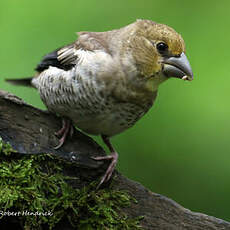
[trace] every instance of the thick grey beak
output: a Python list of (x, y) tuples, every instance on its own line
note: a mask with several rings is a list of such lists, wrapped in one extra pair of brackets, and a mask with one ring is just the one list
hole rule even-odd
[(173, 77), (180, 78), (185, 80), (189, 80), (189, 81), (193, 80), (193, 73), (189, 62), (185, 54), (184, 55), (183, 51), (179, 57), (168, 57), (163, 60), (164, 66), (163, 73), (168, 77)]

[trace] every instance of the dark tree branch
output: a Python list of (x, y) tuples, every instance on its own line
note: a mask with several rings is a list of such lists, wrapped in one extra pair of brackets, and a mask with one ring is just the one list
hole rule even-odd
[[(19, 98), (7, 92), (0, 91), (0, 135), (5, 142), (9, 142), (18, 153), (25, 154), (51, 153), (59, 156), (73, 163), (73, 169), (74, 173), (80, 174), (82, 179), (76, 187), (82, 187), (88, 181), (94, 180), (103, 173), (106, 166), (102, 162), (94, 161), (91, 157), (105, 154), (103, 149), (89, 137), (77, 131), (71, 139), (68, 139), (64, 146), (58, 150), (52, 148), (58, 144), (58, 140), (53, 133), (60, 128), (61, 120), (55, 116), (47, 112), (40, 110), (29, 105), (24, 102)], [(110, 187), (113, 189), (126, 190), (135, 197), (138, 202), (125, 209), (125, 211), (129, 217), (145, 216), (141, 224), (144, 229), (171, 230), (184, 230), (182, 229), (201, 230), (230, 229), (230, 223), (223, 220), (200, 213), (196, 213), (184, 208), (172, 200), (161, 195), (153, 193), (139, 184), (124, 177), (116, 171), (115, 183)]]

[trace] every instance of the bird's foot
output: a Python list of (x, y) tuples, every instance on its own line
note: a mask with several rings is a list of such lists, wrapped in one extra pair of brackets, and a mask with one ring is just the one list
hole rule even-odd
[(55, 133), (56, 136), (60, 137), (59, 142), (59, 144), (58, 145), (53, 148), (55, 149), (59, 149), (64, 143), (68, 135), (72, 136), (74, 132), (74, 127), (71, 122), (70, 120), (63, 118), (62, 121), (62, 128), (56, 132)]
[(111, 162), (105, 173), (97, 187), (97, 189), (104, 183), (108, 181), (111, 177), (115, 168), (116, 164), (117, 164), (118, 156), (117, 152), (111, 152), (111, 154), (106, 156), (93, 157), (94, 160), (100, 160), (98, 161), (105, 160), (111, 160)]

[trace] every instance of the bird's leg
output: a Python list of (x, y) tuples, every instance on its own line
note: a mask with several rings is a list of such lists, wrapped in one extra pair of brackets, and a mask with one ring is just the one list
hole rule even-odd
[(102, 138), (105, 144), (106, 144), (110, 151), (111, 152), (110, 155), (105, 156), (93, 157), (94, 160), (110, 160), (111, 162), (105, 173), (100, 182), (98, 186), (96, 187), (98, 188), (105, 182), (109, 181), (109, 180), (111, 177), (117, 163), (118, 158), (118, 154), (114, 149), (108, 137), (104, 135), (102, 135)]
[(59, 142), (59, 144), (55, 147), (53, 148), (55, 149), (59, 149), (64, 143), (68, 135), (70, 135), (72, 137), (74, 130), (74, 128), (70, 120), (65, 118), (62, 118), (62, 128), (56, 132), (55, 131), (55, 135), (60, 137)]
[(62, 118), (62, 128), (56, 132), (55, 131), (55, 135), (59, 137), (63, 135), (65, 131), (66, 126), (67, 124), (65, 123), (67, 123), (66, 119)]

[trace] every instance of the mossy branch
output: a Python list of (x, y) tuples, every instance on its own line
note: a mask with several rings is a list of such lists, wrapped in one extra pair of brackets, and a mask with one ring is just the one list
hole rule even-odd
[(130, 180), (115, 172), (112, 182), (99, 191), (95, 190), (95, 184), (106, 168), (106, 163), (95, 161), (90, 157), (105, 154), (104, 150), (89, 137), (77, 131), (59, 151), (54, 149), (58, 141), (53, 133), (60, 127), (61, 123), (60, 119), (49, 113), (30, 106), (12, 94), (0, 91), (0, 169), (0, 230), (12, 227), (16, 229), (91, 229), (123, 229), (190, 230), (205, 230), (230, 229), (230, 223), (204, 214), (192, 212), (182, 207), (172, 200), (148, 190), (138, 183)]

